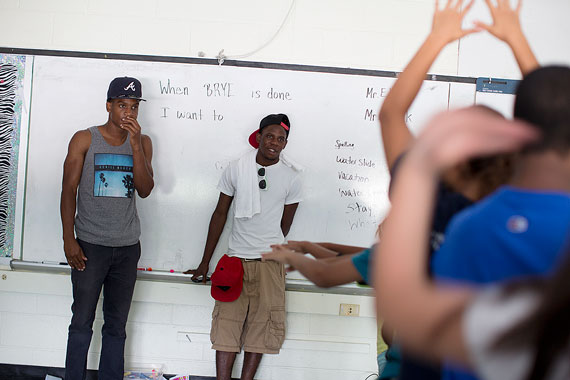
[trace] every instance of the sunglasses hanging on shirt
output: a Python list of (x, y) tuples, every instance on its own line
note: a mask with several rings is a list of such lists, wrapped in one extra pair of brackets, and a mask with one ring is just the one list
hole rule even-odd
[(257, 172), (259, 181), (258, 185), (261, 190), (267, 190), (267, 181), (265, 176), (266, 172), (265, 168), (264, 167), (260, 167)]

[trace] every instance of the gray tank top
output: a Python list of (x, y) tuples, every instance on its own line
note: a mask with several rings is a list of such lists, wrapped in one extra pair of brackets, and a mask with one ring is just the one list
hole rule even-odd
[(89, 128), (91, 135), (91, 143), (85, 157), (81, 178), (78, 190), (77, 207), (77, 214), (75, 220), (75, 229), (77, 238), (93, 244), (115, 247), (131, 245), (138, 242), (140, 235), (140, 223), (136, 207), (136, 196), (134, 186), (132, 149), (128, 137), (122, 145), (118, 146), (109, 145), (104, 139), (96, 126)]

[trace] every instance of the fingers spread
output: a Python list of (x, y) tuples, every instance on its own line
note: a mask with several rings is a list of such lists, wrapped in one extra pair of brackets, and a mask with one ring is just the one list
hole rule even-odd
[(474, 0), (472, 0), (463, 8), (462, 13), (464, 15), (471, 9), (474, 3)]
[(478, 28), (483, 29), (489, 31), (492, 27), (493, 26), (480, 21), (474, 21), (474, 25)]

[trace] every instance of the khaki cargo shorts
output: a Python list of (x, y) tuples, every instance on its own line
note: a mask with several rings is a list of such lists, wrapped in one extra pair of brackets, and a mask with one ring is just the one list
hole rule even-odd
[(242, 259), (244, 274), (242, 291), (238, 299), (232, 302), (224, 302), (216, 301), (212, 316), (212, 324), (210, 336), (213, 350), (232, 352), (240, 352), (242, 347), (247, 352), (269, 354), (278, 354), (285, 337), (285, 271), (283, 265), (275, 262), (265, 262)]

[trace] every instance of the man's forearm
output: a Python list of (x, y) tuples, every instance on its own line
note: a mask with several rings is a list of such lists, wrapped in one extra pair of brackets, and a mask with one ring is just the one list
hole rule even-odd
[(134, 186), (136, 190), (140, 197), (144, 198), (148, 196), (151, 192), (154, 186), (154, 182), (153, 178), (152, 171), (149, 167), (149, 165), (143, 150), (141, 149), (137, 151), (133, 151), (133, 168)]
[(315, 243), (322, 247), (341, 255), (345, 255), (354, 254), (360, 252), (365, 249), (367, 249), (365, 247), (351, 246), (333, 243), (327, 243), (329, 242), (325, 243)]
[(62, 224), (63, 236), (63, 240), (75, 239), (74, 227), (74, 223), (76, 207), (76, 196), (75, 192), (68, 193), (70, 192), (62, 191), (60, 207), (60, 212)]
[(312, 282), (321, 287), (325, 286), (326, 268), (326, 264), (318, 260), (312, 259), (302, 255), (292, 254), (288, 255), (287, 262), (304, 276)]
[(208, 264), (212, 257), (226, 222), (227, 215), (223, 215), (216, 213), (214, 213), (211, 218), (209, 226), (208, 231), (206, 242), (201, 263), (204, 264)]
[(306, 241), (302, 243), (304, 252), (302, 253), (308, 253), (318, 259), (322, 259), (332, 257), (336, 257), (338, 254), (338, 252), (325, 247), (321, 244)]

